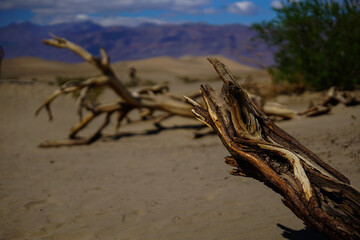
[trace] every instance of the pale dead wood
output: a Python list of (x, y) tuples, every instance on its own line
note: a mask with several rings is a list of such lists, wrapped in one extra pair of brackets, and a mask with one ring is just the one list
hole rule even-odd
[(194, 106), (193, 111), (196, 117), (214, 130), (232, 156), (226, 158), (226, 163), (237, 168), (231, 174), (252, 177), (263, 182), (283, 197), (282, 201), (288, 207), (308, 226), (321, 233), (330, 239), (360, 239), (360, 192), (352, 186), (347, 178), (331, 167), (272, 122), (252, 101), (244, 89), (234, 81), (233, 77), (225, 65), (214, 58), (209, 59), (224, 83), (221, 94), (216, 94), (214, 90), (208, 85), (201, 86), (201, 92), (205, 103), (205, 107), (191, 100), (188, 101)]
[[(41, 110), (45, 109), (48, 113), (50, 121), (53, 117), (51, 110), (51, 103), (58, 97), (65, 94), (76, 92), (81, 92), (77, 102), (77, 111), (80, 121), (70, 129), (69, 140), (47, 142), (39, 146), (44, 147), (48, 147), (68, 145), (72, 145), (87, 144), (92, 142), (100, 136), (103, 129), (107, 126), (110, 121), (110, 117), (114, 112), (118, 113), (116, 128), (117, 131), (120, 126), (120, 122), (127, 117), (128, 113), (135, 109), (140, 109), (143, 114), (143, 118), (149, 117), (155, 111), (161, 111), (166, 112), (166, 118), (172, 116), (193, 117), (190, 106), (182, 99), (175, 97), (168, 93), (168, 87), (160, 86), (144, 89), (134, 93), (130, 92), (116, 75), (110, 65), (110, 60), (108, 55), (102, 47), (100, 50), (100, 58), (95, 57), (83, 48), (63, 38), (52, 35), (52, 39), (42, 40), (45, 44), (59, 48), (65, 48), (77, 54), (100, 71), (100, 76), (91, 78), (82, 82), (69, 82), (53, 92), (41, 105), (34, 114), (38, 115)], [(88, 93), (91, 88), (95, 88), (108, 85), (120, 98), (118, 102), (107, 105), (94, 106), (87, 101), (87, 97)], [(84, 139), (77, 139), (78, 132), (85, 128), (94, 119), (102, 114), (106, 115), (104, 123), (99, 128), (92, 136)], [(84, 111), (88, 112), (84, 117)]]
[[(44, 43), (54, 47), (67, 49), (77, 54), (93, 66), (100, 72), (99, 76), (90, 78), (82, 82), (69, 82), (53, 92), (41, 105), (35, 112), (36, 116), (44, 108), (47, 112), (50, 120), (52, 120), (51, 103), (59, 96), (70, 93), (79, 92), (79, 97), (76, 102), (77, 108), (77, 113), (79, 117), (79, 122), (72, 127), (68, 136), (72, 141), (58, 142), (54, 141), (41, 146), (45, 146), (49, 147), (54, 146), (71, 145), (71, 143), (77, 144), (93, 142), (88, 139), (95, 139), (91, 136), (82, 141), (76, 139), (79, 132), (86, 127), (94, 119), (103, 114), (111, 116), (113, 112), (117, 112), (117, 116), (116, 131), (118, 131), (121, 122), (124, 118), (128, 119), (128, 113), (137, 108), (140, 113), (140, 118), (144, 120), (152, 118), (155, 111), (162, 111), (166, 114), (155, 123), (173, 116), (193, 117), (190, 106), (182, 99), (171, 94), (167, 86), (158, 86), (142, 89), (134, 93), (130, 92), (114, 72), (111, 67), (109, 57), (104, 48), (100, 48), (100, 58), (94, 56), (80, 46), (63, 38), (51, 35), (53, 39), (43, 40)], [(263, 111), (272, 116), (274, 115), (283, 119), (290, 119), (297, 118), (302, 115), (305, 116), (311, 116), (310, 111), (306, 114), (302, 114), (286, 107), (281, 105), (263, 101), (262, 99), (256, 96), (251, 96), (254, 100)], [(104, 86), (109, 86), (120, 98), (118, 101), (108, 106), (101, 105), (97, 107), (88, 100), (88, 94), (91, 89)], [(325, 111), (320, 112), (316, 109), (312, 109), (319, 114), (326, 113)], [(107, 124), (100, 128), (98, 136)], [(191, 97), (197, 97), (201, 95), (195, 94)]]
[(188, 105), (183, 101), (172, 101), (172, 99), (169, 99), (160, 95), (150, 96), (142, 96), (138, 97), (131, 93), (115, 74), (110, 66), (108, 57), (104, 49), (100, 50), (103, 59), (100, 59), (93, 56), (83, 48), (63, 38), (55, 37), (57, 36), (52, 35), (53, 39), (43, 40), (44, 43), (55, 47), (68, 49), (78, 54), (85, 60), (91, 64), (100, 71), (102, 75), (108, 77), (108, 85), (128, 104), (134, 108), (147, 108), (155, 110), (159, 110), (172, 113), (176, 115), (180, 115), (186, 117), (192, 117), (190, 113), (189, 114), (190, 109)]
[(326, 114), (330, 112), (332, 108), (332, 105), (325, 105), (319, 104), (315, 105), (313, 104), (306, 109), (302, 111), (298, 111), (281, 104), (274, 102), (269, 101), (265, 101), (261, 96), (255, 95), (249, 93), (249, 96), (255, 105), (259, 108), (270, 117), (274, 120), (279, 120), (300, 119), (306, 117), (312, 117)]
[[(84, 106), (83, 104), (86, 99), (86, 94), (89, 89), (106, 85), (108, 82), (108, 77), (104, 76), (98, 76), (100, 77), (95, 77), (87, 79), (86, 81), (80, 82), (68, 82), (66, 83), (58, 89), (56, 90), (48, 97), (45, 100), (38, 108), (35, 113), (37, 116), (44, 107), (48, 112), (49, 118), (49, 120), (52, 120), (52, 116), (50, 104), (58, 97), (65, 94), (72, 93), (78, 91), (83, 91), (84, 88), (87, 91), (82, 93), (80, 97), (80, 103), (78, 104), (80, 108)], [(81, 111), (80, 109), (77, 111)]]
[(331, 87), (333, 88), (330, 88), (327, 94), (327, 97), (322, 101), (321, 105), (324, 106), (330, 106), (328, 105), (334, 106), (340, 103), (341, 103), (347, 106), (352, 106), (360, 104), (360, 99), (352, 96), (345, 92), (340, 92), (335, 90), (335, 87)]

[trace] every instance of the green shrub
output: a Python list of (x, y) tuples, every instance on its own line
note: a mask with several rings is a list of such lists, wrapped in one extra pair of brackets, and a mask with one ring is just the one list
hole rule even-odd
[(289, 0), (283, 3), (283, 7), (275, 10), (277, 14), (276, 18), (270, 21), (254, 24), (252, 27), (258, 32), (258, 36), (255, 40), (261, 39), (277, 49), (275, 55), (275, 64), (270, 71), (275, 80), (284, 80), (318, 90), (326, 89), (332, 86), (337, 86), (347, 89), (351, 89), (360, 84), (360, 7), (359, 0), (305, 0), (299, 1)]

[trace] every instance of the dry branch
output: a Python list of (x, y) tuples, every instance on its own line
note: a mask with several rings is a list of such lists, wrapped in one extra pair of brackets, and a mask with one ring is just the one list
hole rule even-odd
[(341, 103), (347, 106), (352, 106), (360, 104), (360, 99), (359, 99), (355, 97), (351, 96), (345, 92), (337, 92), (335, 89), (335, 87), (333, 87), (329, 89), (327, 96), (323, 101), (321, 104), (323, 106), (330, 106), (328, 105), (334, 106), (340, 103)]
[(205, 104), (205, 108), (190, 99), (194, 107), (193, 111), (196, 117), (214, 130), (232, 156), (226, 158), (226, 163), (237, 168), (231, 174), (252, 177), (263, 182), (283, 197), (282, 201), (288, 207), (308, 226), (321, 233), (331, 239), (360, 239), (360, 193), (352, 186), (347, 178), (324, 162), (313, 153), (276, 125), (255, 105), (241, 86), (237, 84), (227, 68), (216, 59), (210, 57), (210, 61), (224, 83), (222, 91), (219, 96), (209, 85), (201, 86), (201, 91)]
[[(150, 119), (155, 111), (161, 111), (165, 113), (160, 120), (168, 118), (172, 116), (193, 117), (190, 106), (181, 98), (174, 96), (168, 92), (168, 87), (164, 86), (158, 86), (150, 88), (146, 88), (134, 93), (130, 92), (112, 70), (109, 57), (103, 48), (100, 49), (100, 58), (94, 56), (80, 46), (63, 38), (51, 35), (53, 39), (43, 40), (44, 43), (54, 47), (67, 49), (77, 54), (94, 67), (100, 72), (99, 76), (90, 78), (82, 82), (70, 82), (66, 83), (50, 95), (36, 111), (36, 116), (44, 108), (47, 112), (50, 120), (52, 120), (51, 103), (58, 97), (62, 95), (75, 92), (79, 92), (80, 96), (77, 101), (77, 113), (79, 117), (79, 122), (72, 127), (68, 135), (69, 139), (61, 142), (57, 141), (47, 142), (39, 146), (46, 147), (69, 145), (87, 144), (93, 142), (101, 135), (101, 131), (107, 126), (110, 120), (106, 120), (102, 126), (92, 135), (84, 139), (78, 139), (77, 134), (89, 124), (94, 119), (104, 114), (106, 119), (110, 118), (114, 112), (117, 112), (116, 132), (119, 128), (121, 122), (134, 109), (139, 109), (141, 120)], [(289, 119), (317, 115), (327, 113), (331, 108), (324, 107), (325, 111), (318, 108), (311, 108), (304, 113), (298, 112), (282, 105), (266, 102), (256, 96), (251, 97), (266, 114), (284, 119)], [(115, 103), (105, 106), (106, 105), (94, 106), (88, 99), (88, 93), (93, 88), (103, 87), (101, 86), (108, 86), (121, 98)], [(198, 94), (191, 97), (198, 97)]]
[[(42, 109), (47, 109), (50, 121), (53, 117), (51, 111), (51, 103), (59, 96), (69, 93), (76, 92), (80, 92), (80, 96), (77, 102), (78, 108), (78, 113), (80, 120), (71, 130), (69, 134), (69, 139), (64, 141), (58, 141), (46, 142), (40, 145), (42, 147), (51, 147), (69, 145), (87, 144), (93, 142), (100, 136), (103, 129), (107, 126), (110, 121), (110, 117), (114, 112), (118, 113), (116, 128), (120, 128), (120, 123), (133, 109), (140, 109), (143, 114), (147, 112), (143, 117), (150, 115), (155, 111), (159, 110), (167, 113), (166, 116), (173, 116), (177, 115), (185, 117), (193, 117), (190, 106), (183, 100), (166, 93), (166, 87), (160, 86), (161, 87), (147, 88), (135, 93), (131, 93), (120, 80), (113, 71), (110, 65), (109, 57), (104, 49), (100, 49), (101, 58), (97, 58), (81, 47), (63, 38), (52, 35), (53, 39), (43, 40), (45, 44), (59, 48), (65, 48), (77, 54), (96, 68), (98, 69), (101, 75), (97, 77), (91, 78), (83, 82), (68, 82), (51, 94), (36, 111), (37, 116)], [(89, 90), (101, 86), (109, 86), (120, 98), (118, 102), (108, 105), (101, 105), (95, 107), (87, 103), (87, 94)], [(77, 139), (78, 132), (83, 129), (95, 118), (105, 113), (105, 118), (104, 122), (97, 131), (87, 138), (83, 139)], [(84, 118), (83, 111), (87, 111), (87, 114)]]
[[(88, 91), (90, 88), (103, 86), (107, 84), (109, 79), (105, 76), (101, 76), (99, 77), (89, 78), (88, 80), (81, 82), (68, 82), (66, 83), (58, 89), (53, 92), (39, 107), (36, 111), (35, 114), (37, 116), (44, 107), (47, 111), (49, 116), (49, 120), (53, 119), (50, 105), (57, 97), (65, 94), (72, 93), (78, 91), (82, 91), (85, 89)], [(85, 91), (85, 96), (80, 96), (81, 103), (80, 107), (83, 107), (82, 103), (85, 101), (86, 97), (86, 93)]]

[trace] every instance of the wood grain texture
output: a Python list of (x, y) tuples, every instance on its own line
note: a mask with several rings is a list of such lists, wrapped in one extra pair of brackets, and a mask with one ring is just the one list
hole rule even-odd
[(204, 107), (193, 101), (189, 101), (193, 106), (193, 112), (198, 119), (212, 128), (217, 134), (231, 155), (230, 157), (226, 157), (226, 163), (237, 168), (231, 174), (236, 175), (252, 177), (264, 183), (283, 197), (282, 201), (298, 217), (303, 220), (306, 225), (319, 232), (330, 239), (360, 239), (360, 192), (350, 185), (350, 181), (342, 174), (327, 164), (295, 139), (273, 123), (252, 101), (245, 90), (236, 82), (227, 67), (215, 58), (208, 58), (224, 83), (221, 93), (217, 94), (209, 85), (201, 85), (201, 92), (205, 103)]

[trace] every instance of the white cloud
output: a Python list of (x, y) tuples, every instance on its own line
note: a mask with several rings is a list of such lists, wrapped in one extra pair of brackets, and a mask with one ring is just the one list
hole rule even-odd
[(52, 0), (48, 1), (44, 0), (28, 0), (30, 1), (22, 0), (1, 0), (0, 4), (0, 8), (1, 10), (5, 10), (17, 8), (19, 9), (34, 8), (49, 7), (54, 5), (54, 1)]
[[(118, 19), (128, 19), (124, 17), (116, 17), (125, 12), (139, 12), (145, 10), (169, 10), (174, 12), (191, 13), (196, 14), (202, 11), (211, 4), (213, 0), (100, 0), (102, 1), (96, 0), (0, 0), (0, 9), (6, 10), (11, 9), (30, 9), (35, 15), (32, 20), (34, 22), (40, 24), (50, 24), (74, 21), (77, 20), (94, 19), (89, 16), (97, 16), (97, 20), (101, 21), (99, 16), (104, 16), (103, 22), (107, 22), (111, 19), (116, 19), (116, 21), (121, 21)], [(143, 18), (133, 18), (138, 22), (146, 21), (156, 23), (162, 21), (145, 17)]]
[(282, 2), (278, 0), (273, 0), (271, 3), (271, 7), (275, 9), (281, 9), (283, 6)]
[[(159, 19), (144, 17), (125, 17), (121, 16), (107, 17), (92, 17), (88, 15), (84, 14), (79, 14), (75, 15), (69, 14), (59, 15), (55, 16), (45, 23), (48, 25), (51, 25), (63, 23), (78, 22), (89, 20), (101, 26), (106, 27), (117, 25), (132, 27), (139, 26), (139, 25), (147, 23), (159, 25), (168, 24), (180, 24), (184, 22), (172, 22), (166, 21)], [(41, 19), (38, 17), (33, 19), (35, 23), (41, 23), (45, 21), (45, 19)]]
[[(275, 9), (279, 9), (283, 8), (283, 2), (279, 0), (273, 0), (271, 3), (271, 7)], [(288, 0), (287, 3), (299, 2), (302, 0)], [(284, 1), (286, 4), (285, 0)]]
[(122, 17), (118, 16), (118, 17), (98, 18), (93, 18), (92, 21), (96, 23), (105, 27), (116, 25), (119, 25), (133, 27), (146, 23), (156, 24), (157, 25), (168, 24), (170, 23), (162, 20), (144, 17)]
[(116, 11), (137, 11), (146, 10), (163, 9), (185, 11), (205, 6), (211, 4), (212, 0), (101, 0), (103, 1), (95, 0), (27, 0), (1, 0), (0, 5), (0, 9), (28, 8), (29, 9), (35, 10), (47, 8), (51, 9), (61, 11), (66, 8), (71, 9), (74, 11), (82, 12), (107, 11), (111, 10)]
[(253, 2), (249, 1), (243, 1), (239, 2), (236, 2), (228, 6), (227, 10), (231, 13), (243, 15), (252, 15), (256, 13), (257, 11), (257, 7)]
[(89, 20), (90, 18), (88, 15), (84, 14), (77, 14), (75, 17), (76, 19), (82, 21)]
[(208, 0), (170, 0), (167, 2), (173, 2), (172, 7), (172, 9), (180, 11), (187, 11), (196, 9), (200, 9), (200, 8), (208, 5), (211, 4), (212, 1)]

